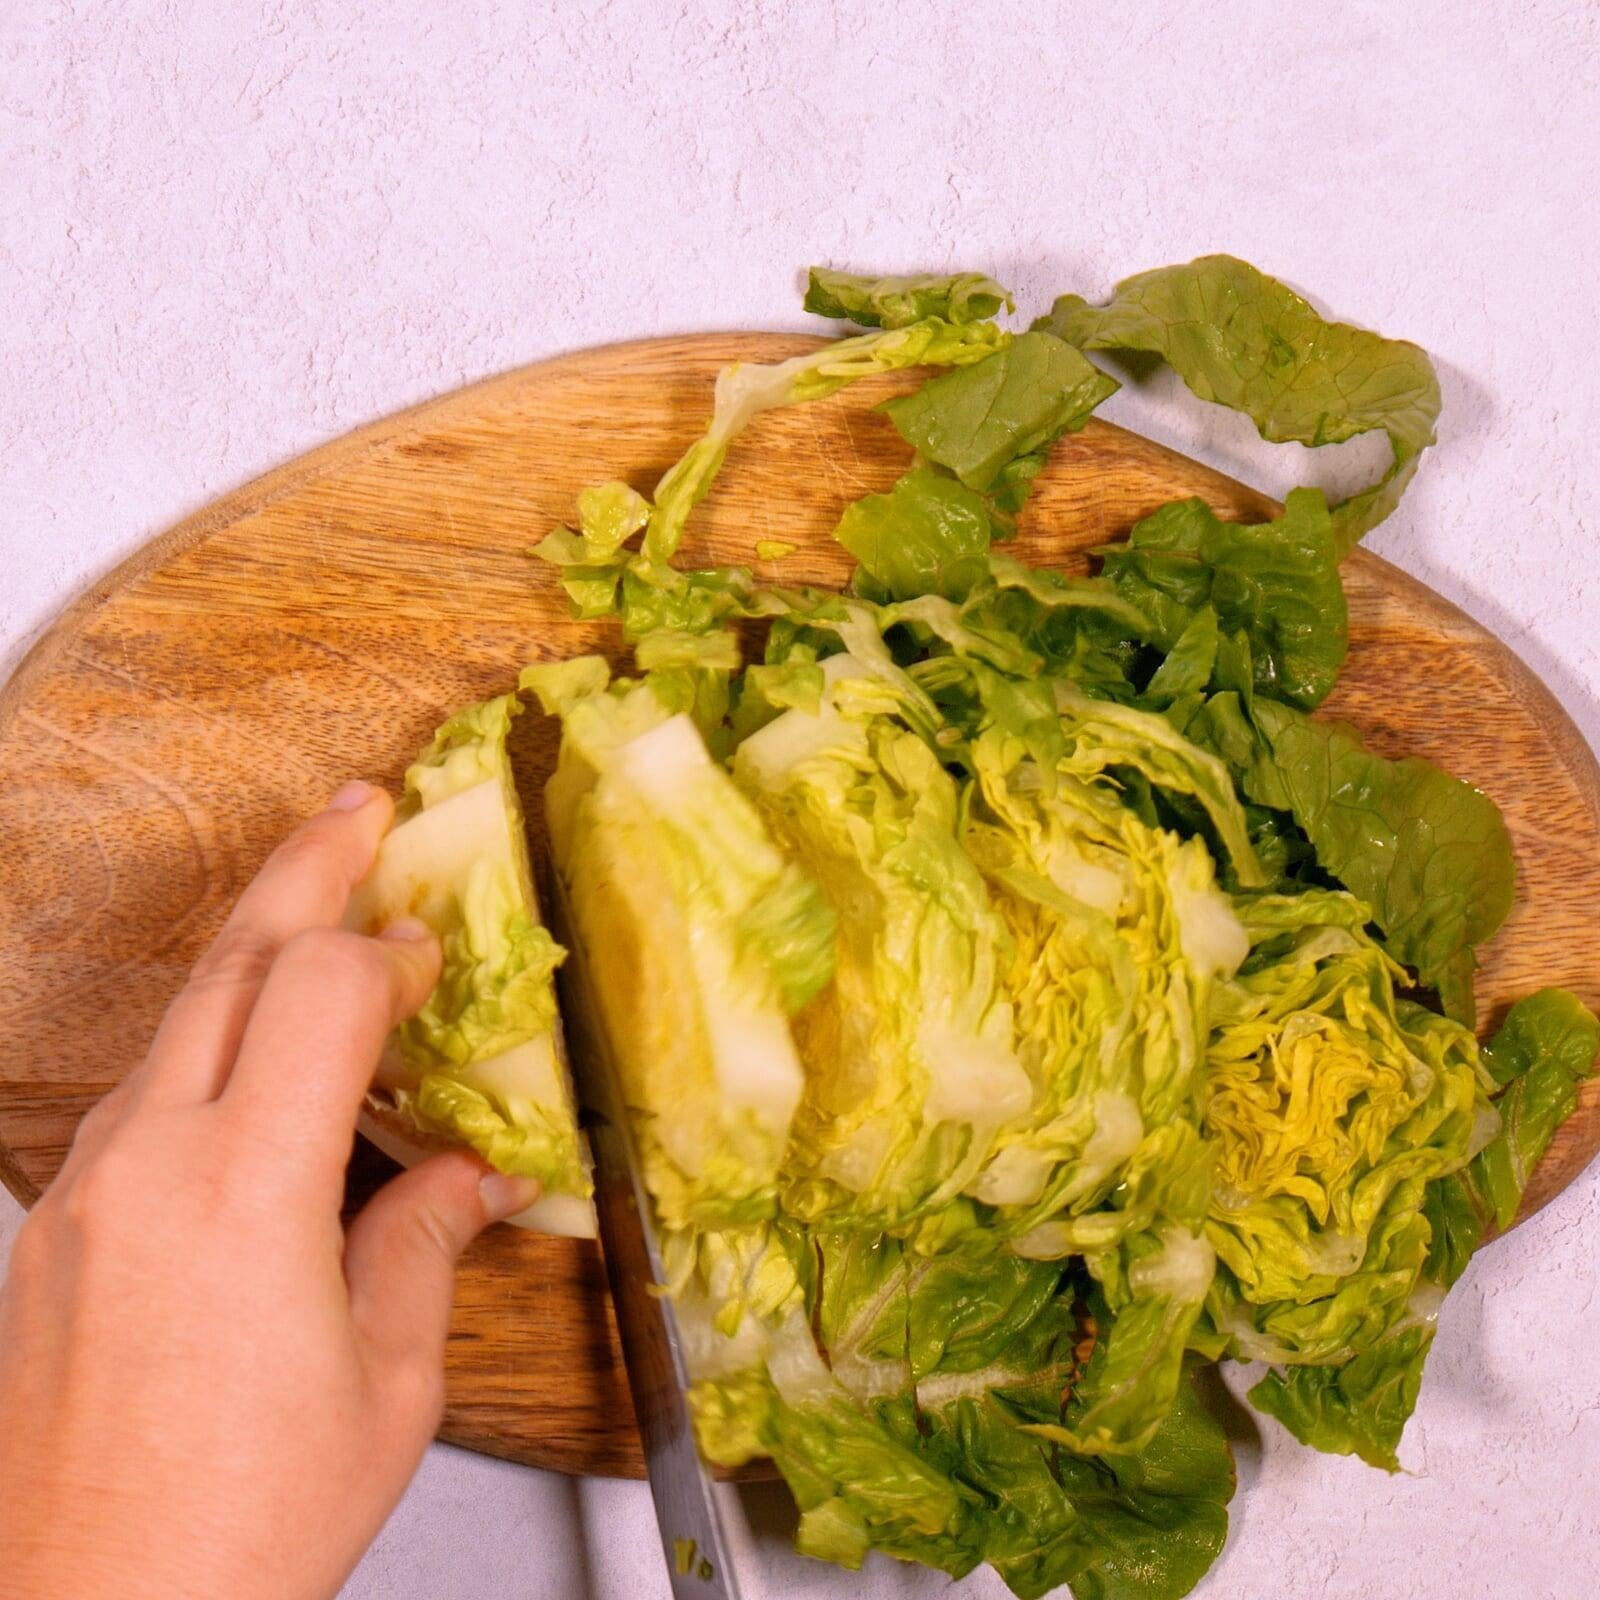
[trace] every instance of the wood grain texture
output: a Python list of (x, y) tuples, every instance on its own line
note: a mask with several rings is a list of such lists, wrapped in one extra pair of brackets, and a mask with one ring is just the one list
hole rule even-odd
[[(585, 351), (465, 389), (347, 437), (267, 475), (159, 538), (67, 610), (0, 694), (0, 1032), (0, 1179), (29, 1204), (58, 1171), (81, 1113), (141, 1055), (165, 1005), (272, 843), (353, 773), (397, 787), (407, 762), (449, 708), (506, 688), (525, 661), (593, 650), (620, 655), (613, 625), (572, 622), (550, 570), (525, 555), (589, 483), (618, 476), (646, 492), (704, 424), (715, 370), (729, 359), (774, 360), (811, 347), (803, 337), (745, 335), (670, 339)], [(1346, 564), (1353, 648), (1330, 714), (1348, 717), (1381, 753), (1426, 755), (1490, 792), (1504, 808), (1516, 847), (1520, 887), (1514, 916), (1484, 955), (1479, 1018), (1488, 1027), (1520, 992), (1555, 981), (1600, 1004), (1600, 947), (1587, 923), (1600, 897), (1600, 774), (1580, 735), (1540, 682), (1502, 645), (1439, 595), (1361, 551)], [(642, 1466), (595, 1246), (500, 1229), (479, 1240), (464, 1262), (449, 1346), (446, 1440), (568, 1472), (640, 1475)], [(849, 561), (827, 537), (845, 501), (891, 483), (910, 453), (873, 404), (910, 383), (876, 379), (825, 403), (761, 416), (740, 441), (685, 545), (686, 562), (751, 560), (757, 538), (795, 541), (796, 554), (760, 569), (790, 581), (839, 582)], [(1135, 519), (1172, 497), (1199, 493), (1224, 516), (1257, 520), (1274, 509), (1263, 495), (1134, 435), (1094, 421), (1060, 445), (1023, 518), (1019, 549), (1029, 560), (1083, 571), (1087, 547), (1123, 536)], [(1600, 1092), (1591, 1084), (1528, 1193), (1532, 1212), (1583, 1168), (1600, 1145)], [(519, 775), (532, 794), (553, 760), (554, 726), (531, 714), (519, 726)], [(352, 1162), (352, 1204), (391, 1169), (363, 1145)]]

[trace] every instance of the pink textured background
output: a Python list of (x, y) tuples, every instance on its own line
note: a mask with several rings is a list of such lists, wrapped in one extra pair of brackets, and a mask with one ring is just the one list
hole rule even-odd
[[(1372, 542), (1509, 638), (1549, 680), (1593, 740), (1600, 735), (1594, 480), (1600, 424), (1596, 129), (1600, 127), (1600, 11), (1556, 1), (1318, 7), (1210, 3), (1039, 5), (603, 2), (559, 8), (480, 0), (180, 5), (170, 0), (7, 0), (0, 36), (0, 671), (84, 581), (220, 491), (359, 423), (506, 366), (591, 342), (700, 328), (799, 327), (797, 270), (813, 258), (866, 270), (985, 267), (1015, 286), (1029, 314), (1066, 287), (1098, 294), (1124, 273), (1218, 248), (1239, 253), (1319, 296), (1326, 310), (1422, 341), (1440, 360), (1447, 402), (1440, 442), (1401, 512)], [(1398, 1479), (1301, 1450), (1268, 1423), (1242, 1447), (1229, 1549), (1200, 1593), (1216, 1600), (1584, 1597), (1600, 1592), (1599, 1188), (1591, 1176), (1472, 1269), (1447, 1308)], [(667, 1593), (642, 1488), (564, 1481), (438, 1447), (346, 1595), (656, 1600)], [(943, 1578), (876, 1561), (857, 1579), (789, 1557), (768, 1496), (743, 1547), (746, 1595), (885, 1597), (946, 1594)], [(1116, 399), (1107, 412), (1276, 488), (1308, 469), (1159, 387)], [(963, 1597), (1003, 1593), (986, 1573), (956, 1587)], [(0, 1195), (0, 1257), (19, 1215)]]

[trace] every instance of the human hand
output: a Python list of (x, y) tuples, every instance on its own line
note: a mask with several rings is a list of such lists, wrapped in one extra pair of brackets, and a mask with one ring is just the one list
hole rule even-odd
[(169, 1010), (145, 1061), (85, 1117), (62, 1171), (16, 1235), (0, 1318), (0, 1600), (305, 1597), (333, 1595), (397, 1501), (435, 1430), (442, 1410), (443, 1360), (456, 1257), (481, 1228), (532, 1203), (538, 1185), (492, 1173), (467, 1152), (439, 1156), (389, 1182), (344, 1232), (338, 1219), (354, 1120), (387, 1032), (424, 1002), (439, 974), (438, 944), (421, 924), (398, 925), (372, 940), (338, 929), (351, 887), (366, 873), (393, 811), (386, 795), (350, 784), (270, 858)]

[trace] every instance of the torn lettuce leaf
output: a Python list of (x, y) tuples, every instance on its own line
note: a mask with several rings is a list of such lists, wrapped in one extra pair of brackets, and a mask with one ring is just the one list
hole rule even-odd
[(517, 697), (507, 694), (467, 708), (448, 719), (409, 769), (396, 825), (381, 845), (372, 870), (352, 894), (346, 925), (372, 932), (401, 914), (420, 916), (438, 933), (444, 955), (439, 981), (422, 1009), (393, 1033), (377, 1075), (373, 1111), (395, 1125), (390, 1131), (466, 1144), (499, 1170), (540, 1179), (549, 1195), (588, 1196), (590, 1183), (577, 1129), (575, 1104), (557, 1030), (553, 972), (565, 954), (542, 925), (528, 858), (522, 814), (505, 749)]
[(1256, 701), (1252, 718), (1262, 740), (1243, 773), (1244, 792), (1257, 803), (1291, 813), (1311, 842), (1320, 865), (1368, 906), (1391, 954), (1438, 992), (1449, 1016), (1470, 1025), (1474, 1018), (1473, 984), (1474, 948), (1492, 935), (1512, 908), (1514, 870), (1509, 833), (1492, 799), (1416, 756), (1392, 761), (1367, 751), (1347, 726), (1314, 721), (1270, 698)]
[(991, 318), (1002, 309), (1014, 310), (1011, 294), (987, 275), (976, 273), (871, 278), (813, 266), (809, 271), (804, 310), (823, 316), (845, 319), (863, 327), (899, 328), (929, 317), (960, 324)]
[(1012, 339), (990, 322), (957, 323), (929, 317), (897, 327), (835, 341), (819, 350), (771, 365), (736, 363), (722, 370), (717, 379), (712, 417), (704, 434), (657, 484), (642, 551), (645, 572), (654, 577), (676, 552), (690, 511), (706, 496), (734, 438), (762, 411), (822, 398), (847, 384), (874, 374), (922, 365), (962, 366), (987, 359)]
[(946, 468), (968, 487), (986, 494), (995, 490), (1005, 469), (1020, 458), (1035, 456), (1062, 433), (1080, 428), (1097, 406), (1119, 387), (1072, 346), (1048, 333), (1030, 332), (1015, 337), (991, 358), (931, 380), (913, 392), (882, 404), (901, 435), (926, 459)]
[(1176, 684), (1177, 666), (1149, 692), (1173, 695), (1207, 687), (1217, 663), (1215, 639), (1242, 635), (1249, 652), (1251, 690), (1309, 709), (1321, 703), (1333, 687), (1347, 650), (1347, 608), (1326, 504), (1319, 490), (1294, 490), (1279, 520), (1254, 526), (1222, 522), (1201, 499), (1173, 502), (1135, 525), (1126, 543), (1102, 549), (1104, 571), (1121, 595), (1154, 625), (1151, 642), (1166, 653), (1174, 651), (1198, 622), (1202, 635), (1188, 641), (1191, 656), (1209, 637), (1211, 654), (1204, 677), (1195, 682), (1192, 669)]
[(1546, 989), (1515, 1004), (1484, 1058), (1497, 1082), (1507, 1085), (1495, 1101), (1501, 1120), (1501, 1134), (1479, 1154), (1471, 1170), (1472, 1186), (1488, 1201), (1495, 1227), (1502, 1232), (1512, 1225), (1533, 1172), (1559, 1127), (1575, 1108), (1578, 1085), (1593, 1073), (1600, 1023), (1572, 994), (1558, 989)]
[(884, 597), (906, 601), (929, 594), (960, 602), (987, 576), (992, 521), (984, 498), (958, 482), (924, 467), (905, 474), (887, 494), (866, 495), (847, 506), (833, 537), (853, 555)]
[(1338, 1366), (1300, 1366), (1271, 1372), (1248, 1391), (1254, 1407), (1280, 1421), (1300, 1442), (1327, 1453), (1356, 1455), (1368, 1464), (1392, 1473), (1400, 1471), (1396, 1448), (1419, 1395), (1424, 1363), (1434, 1336), (1433, 1324), (1419, 1322), (1398, 1328), (1369, 1349)]
[(1119, 283), (1107, 304), (1093, 307), (1077, 295), (1063, 295), (1036, 324), (1083, 349), (1145, 353), (1167, 361), (1197, 397), (1246, 413), (1268, 442), (1294, 442), (1313, 447), (1338, 443), (1379, 428), (1388, 435), (1394, 461), (1378, 482), (1332, 508), (1335, 554), (1340, 558), (1393, 511), (1434, 434), (1440, 403), (1439, 383), (1431, 361), (1419, 346), (1325, 319), (1291, 289), (1235, 257), (1217, 255), (1138, 274)]
[(1514, 1003), (1495, 1038), (1482, 1050), (1482, 1062), (1498, 1089), (1493, 1105), (1497, 1115), (1494, 1133), (1465, 1170), (1429, 1186), (1428, 1215), (1433, 1232), (1427, 1270), (1445, 1288), (1456, 1281), (1488, 1231), (1503, 1232), (1515, 1222), (1529, 1181), (1559, 1127), (1575, 1108), (1579, 1086), (1594, 1074), (1600, 1041), (1600, 1020), (1569, 991), (1549, 987)]
[[(1062, 1585), (1123, 1600), (1177, 1600), (1194, 1586), (1221, 1548), (1234, 1478), (1225, 1436), (1187, 1380), (1179, 1384), (1170, 1413), (1144, 1450), (1097, 1462), (1073, 1457), (1036, 1430), (1057, 1420), (1083, 1356), (1073, 1279), (1059, 1264), (941, 1256), (922, 1260), (894, 1241), (868, 1235), (817, 1232), (811, 1238), (815, 1271), (776, 1271), (787, 1292), (693, 1344), (691, 1404), (701, 1445), (712, 1460), (729, 1465), (769, 1453), (801, 1507), (799, 1550), (853, 1568), (874, 1548), (960, 1576), (988, 1560), (1016, 1595), (1032, 1600)], [(679, 1291), (700, 1330), (702, 1268)], [(752, 1244), (741, 1240), (723, 1253), (749, 1263)], [(725, 1276), (737, 1286), (753, 1280), (748, 1265)]]
[(1500, 1089), (1508, 1088), (1538, 1070), (1562, 1075), (1575, 1084), (1592, 1075), (1600, 1039), (1600, 1026), (1593, 1012), (1571, 993), (1558, 988), (1546, 988), (1513, 1004), (1496, 1034), (1482, 1052), (1483, 1064)]

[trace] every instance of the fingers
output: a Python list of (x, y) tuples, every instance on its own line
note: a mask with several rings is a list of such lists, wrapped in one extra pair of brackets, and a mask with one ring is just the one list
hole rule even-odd
[[(443, 1349), (448, 1330), (457, 1258), (482, 1228), (530, 1206), (541, 1191), (537, 1181), (492, 1172), (468, 1152), (454, 1152), (431, 1159), (395, 1178), (374, 1196), (349, 1228), (345, 1251), (345, 1272), (350, 1291), (352, 1318), (380, 1382), (388, 1375), (418, 1386), (442, 1382)], [(425, 1423), (430, 1432), (437, 1420), (436, 1414)]]
[(391, 1029), (422, 1006), (437, 981), (442, 956), (437, 942), (425, 924), (409, 921), (394, 925), (375, 940), (341, 929), (319, 928), (295, 934), (276, 957), (243, 1032), (234, 1068), (219, 1102), (233, 1124), (278, 1156), (292, 1151), (295, 1169), (337, 1183), (347, 1160), (357, 1111)]
[(242, 896), (209, 951), (201, 959), (162, 1022), (146, 1062), (136, 1073), (135, 1098), (154, 1103), (192, 1103), (217, 1097), (228, 1078), (249, 1016), (276, 956), (290, 939), (308, 929), (336, 927), (344, 913), (352, 887), (367, 873), (394, 811), (391, 800), (383, 791), (359, 782), (342, 787), (325, 810), (301, 826), (274, 851)]

